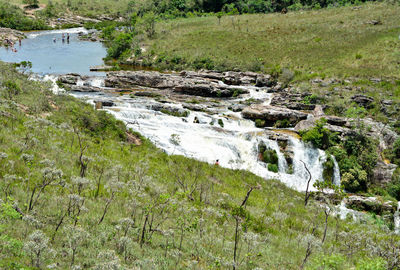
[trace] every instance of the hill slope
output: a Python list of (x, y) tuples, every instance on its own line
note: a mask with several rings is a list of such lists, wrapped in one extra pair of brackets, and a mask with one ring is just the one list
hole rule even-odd
[[(384, 269), (391, 266), (399, 267), (396, 259), (400, 238), (387, 230), (381, 219), (367, 216), (362, 223), (341, 220), (328, 215), (327, 235), (324, 243), (325, 208), (313, 201), (305, 208), (303, 195), (287, 188), (275, 181), (266, 181), (247, 172), (224, 169), (179, 156), (168, 156), (143, 139), (140, 146), (133, 145), (128, 138), (136, 135), (126, 133), (124, 125), (109, 115), (66, 95), (53, 95), (47, 85), (27, 80), (25, 76), (17, 73), (10, 65), (0, 64), (0, 188), (0, 268), (5, 269), (112, 269), (179, 269), (196, 268), (227, 269), (232, 267), (234, 260), (235, 238), (237, 243), (236, 264), (239, 269), (298, 269), (301, 264), (310, 269)], [(250, 187), (254, 187), (246, 202), (241, 206)]]

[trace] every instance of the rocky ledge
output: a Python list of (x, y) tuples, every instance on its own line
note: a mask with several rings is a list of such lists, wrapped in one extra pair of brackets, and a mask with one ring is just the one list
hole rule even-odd
[(256, 120), (260, 120), (261, 122), (259, 126), (275, 126), (277, 121), (288, 121), (288, 125), (292, 126), (296, 125), (299, 121), (307, 119), (308, 114), (303, 112), (292, 110), (284, 107), (280, 107), (260, 104), (256, 104), (245, 108), (242, 112), (242, 116), (246, 119)]
[(7, 40), (12, 42), (15, 44), (17, 43), (19, 39), (21, 39), (25, 38), (25, 36), (23, 32), (7, 28), (0, 28), (0, 46), (8, 46), (10, 45), (8, 41), (7, 43)]
[(180, 73), (163, 73), (151, 71), (120, 71), (116, 72), (109, 72), (105, 81), (105, 86), (115, 88), (115, 87), (129, 89), (139, 86), (160, 89), (171, 89), (175, 92), (188, 95), (192, 95), (208, 97), (232, 97), (244, 93), (248, 91), (236, 86), (259, 84), (259, 86), (268, 86), (274, 83), (269, 75), (262, 75), (255, 73), (247, 72), (243, 73), (239, 72), (227, 72), (205, 71), (196, 72), (188, 71), (184, 71)]

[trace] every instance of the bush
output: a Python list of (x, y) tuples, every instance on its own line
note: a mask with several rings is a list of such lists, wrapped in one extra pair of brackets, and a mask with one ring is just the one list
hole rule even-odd
[(278, 166), (275, 164), (268, 164), (268, 170), (274, 172), (274, 173), (278, 173), (279, 169), (278, 171)]
[(400, 137), (398, 138), (397, 138), (393, 145), (393, 159), (392, 161), (398, 165), (400, 165)]
[(356, 192), (364, 190), (368, 189), (367, 188), (367, 174), (364, 170), (354, 169), (350, 169), (349, 172), (344, 173), (341, 179), (341, 182), (345, 190), (351, 192)]
[(255, 122), (255, 126), (261, 128), (265, 127), (266, 125), (266, 121), (261, 119), (256, 119)]
[(326, 122), (326, 119), (322, 118), (321, 120), (317, 120), (316, 123), (315, 127), (314, 127), (307, 131), (304, 131), (300, 132), (303, 141), (312, 143), (315, 147), (325, 150), (332, 146), (333, 146), (338, 143), (338, 139), (337, 134), (330, 131), (326, 128), (324, 126)]
[(265, 163), (274, 164), (278, 164), (278, 156), (275, 150), (267, 148), (263, 153), (263, 160)]
[(3, 27), (15, 29), (23, 31), (34, 30), (45, 30), (50, 28), (43, 22), (45, 21), (30, 18), (24, 15), (23, 11), (19, 8), (8, 3), (0, 3), (0, 27)]
[(117, 37), (113, 40), (112, 45), (107, 50), (107, 58), (118, 59), (122, 55), (130, 50), (132, 46), (132, 34), (130, 33), (119, 33)]
[(279, 120), (275, 122), (274, 127), (277, 128), (287, 128), (291, 126), (291, 122), (287, 119), (282, 119), (284, 120)]

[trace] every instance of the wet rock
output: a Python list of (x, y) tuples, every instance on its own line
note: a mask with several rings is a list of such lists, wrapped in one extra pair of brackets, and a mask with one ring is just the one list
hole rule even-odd
[(239, 112), (243, 110), (246, 106), (247, 105), (239, 104), (233, 104), (233, 105), (228, 107), (228, 109), (232, 110), (234, 112)]
[(138, 91), (140, 92), (136, 92), (135, 91), (134, 96), (145, 97), (149, 97), (154, 98), (162, 96), (160, 95), (162, 94), (152, 91)]
[(162, 112), (162, 113), (178, 117), (185, 117), (189, 115), (189, 112), (181, 108), (168, 105), (167, 104), (155, 103), (156, 104), (151, 104), (149, 107), (149, 109), (156, 111)]
[(371, 108), (371, 103), (375, 100), (371, 97), (370, 97), (360, 94), (358, 94), (351, 97), (351, 100), (356, 103), (360, 106), (367, 108)]
[(65, 84), (72, 84), (72, 85), (76, 84), (81, 77), (79, 74), (75, 73), (70, 73), (68, 74), (62, 75), (58, 77), (58, 81)]
[(193, 111), (207, 111), (207, 107), (202, 105), (196, 104), (184, 103), (182, 104), (183, 108)]
[(69, 87), (70, 91), (83, 92), (100, 92), (104, 89), (96, 87), (92, 86), (82, 85), (70, 85)]
[(247, 119), (255, 120), (259, 119), (265, 121), (266, 126), (273, 126), (277, 120), (288, 120), (293, 127), (298, 122), (307, 118), (307, 114), (302, 112), (297, 111), (288, 109), (283, 107), (277, 107), (265, 105), (256, 104), (245, 108), (242, 112), (242, 116)]
[(96, 100), (94, 101), (95, 105), (95, 108), (98, 109), (102, 109), (104, 107), (110, 107), (114, 105), (114, 102), (111, 100)]

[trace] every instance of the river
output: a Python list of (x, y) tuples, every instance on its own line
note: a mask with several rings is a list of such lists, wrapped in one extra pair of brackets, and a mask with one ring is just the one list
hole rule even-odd
[[(170, 154), (182, 155), (213, 164), (218, 158), (220, 166), (228, 168), (248, 170), (266, 179), (278, 179), (290, 187), (302, 191), (306, 189), (308, 177), (307, 173), (302, 162), (306, 164), (312, 173), (311, 190), (313, 182), (323, 179), (323, 164), (326, 160), (325, 152), (305, 144), (297, 138), (288, 135), (288, 143), (293, 150), (293, 167), (290, 173), (285, 157), (277, 141), (269, 138), (265, 133), (264, 129), (256, 128), (254, 122), (242, 118), (240, 114), (231, 111), (226, 107), (220, 106), (211, 113), (193, 111), (186, 117), (176, 117), (153, 110), (154, 106), (162, 104), (153, 98), (143, 97), (132, 98), (128, 95), (107, 94), (102, 92), (94, 93), (85, 93), (74, 92), (70, 94), (78, 98), (83, 99), (92, 104), (94, 100), (108, 99), (114, 101), (114, 106), (104, 108), (119, 119), (127, 123), (128, 127), (140, 133), (151, 140), (155, 145)], [(17, 46), (18, 52), (13, 52), (9, 49), (0, 48), (0, 60), (10, 62), (32, 61), (32, 71), (37, 74), (43, 79), (55, 81), (58, 75), (68, 73), (75, 73), (91, 76), (85, 81), (80, 81), (76, 84), (85, 84), (100, 87), (104, 85), (104, 73), (99, 72), (95, 73), (89, 71), (89, 67), (103, 64), (102, 59), (106, 55), (106, 50), (100, 42), (79, 41), (78, 32), (86, 32), (83, 28), (64, 30), (33, 32), (27, 34), (27, 39), (23, 40), (21, 47)], [(258, 159), (258, 146), (261, 141), (269, 148), (276, 150), (278, 157), (279, 172), (275, 173), (268, 170), (267, 165)], [(267, 89), (247, 86), (249, 93), (235, 99), (227, 100), (232, 104), (249, 98), (261, 100), (268, 105), (273, 95)], [(338, 166), (335, 160), (335, 171), (333, 178), (336, 184), (340, 183), (340, 175)], [(62, 42), (61, 38), (63, 33), (70, 33), (70, 42)], [(171, 102), (170, 106), (183, 107), (179, 102)], [(224, 123), (223, 128), (217, 124), (219, 120)], [(59, 91), (58, 87), (54, 84), (55, 93)], [(289, 134), (291, 130), (280, 130)], [(194, 123), (196, 117), (199, 123)], [(55, 37), (57, 42), (52, 42)]]

